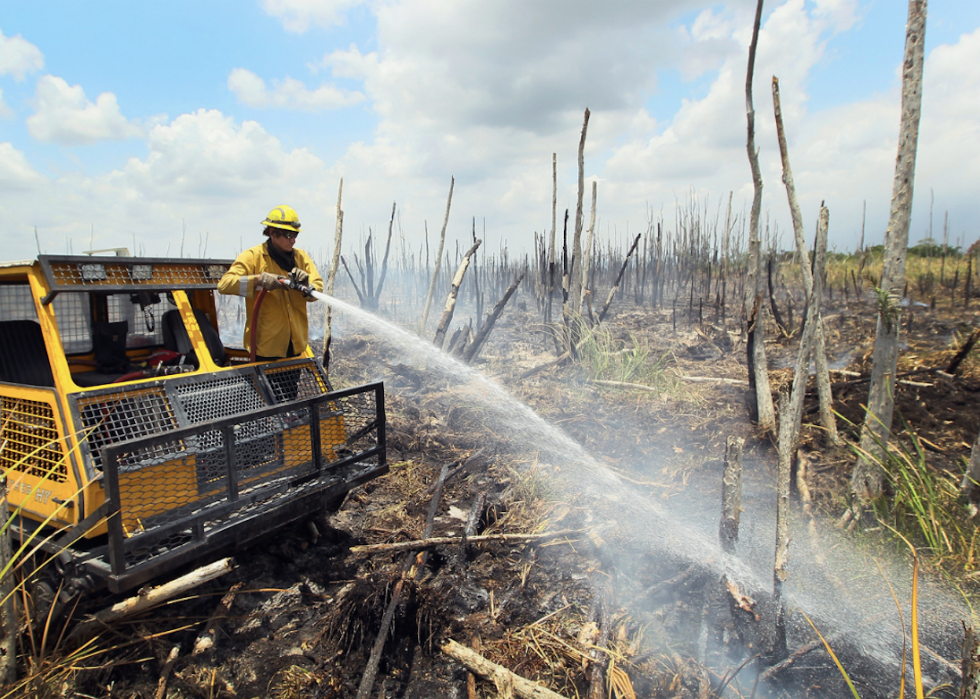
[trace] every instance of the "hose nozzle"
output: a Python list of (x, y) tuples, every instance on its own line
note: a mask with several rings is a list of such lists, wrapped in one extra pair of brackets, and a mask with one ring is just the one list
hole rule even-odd
[(296, 280), (295, 273), (290, 273), (289, 277), (280, 280), (284, 285), (290, 289), (298, 291), (305, 297), (311, 297), (313, 289), (307, 285), (302, 284)]

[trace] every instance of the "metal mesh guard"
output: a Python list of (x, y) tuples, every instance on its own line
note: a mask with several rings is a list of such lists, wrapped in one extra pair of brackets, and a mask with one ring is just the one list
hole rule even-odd
[[(198, 544), (213, 531), (256, 514), (281, 499), (326, 486), (331, 463), (383, 464), (377, 450), (384, 417), (377, 414), (378, 404), (375, 387), (364, 387), (325, 401), (307, 401), (297, 410), (276, 409), (266, 416), (236, 422), (234, 417), (178, 431), (172, 437), (150, 436), (116, 453), (116, 484), (124, 543), (118, 547), (127, 568), (163, 558), (189, 544)], [(324, 477), (309, 479), (318, 473), (314, 451), (312, 415), (316, 415)]]
[(14, 470), (41, 478), (48, 477), (50, 481), (62, 483), (67, 480), (67, 463), (59, 442), (59, 436), (52, 406), (48, 403), (25, 399), (2, 396), (0, 400), (0, 466), (4, 470)]
[(305, 362), (284, 367), (267, 365), (263, 369), (263, 373), (271, 388), (277, 404), (295, 400), (315, 397), (321, 395), (330, 389), (313, 360), (306, 360)]
[(110, 444), (174, 429), (179, 424), (162, 387), (156, 386), (142, 389), (122, 391), (77, 399), (78, 410), (91, 452), (93, 465), (98, 469), (103, 468), (103, 448)]
[(230, 264), (225, 260), (178, 261), (149, 258), (75, 257), (45, 257), (51, 270), (50, 280), (53, 287), (123, 287), (144, 286), (187, 288), (214, 286)]

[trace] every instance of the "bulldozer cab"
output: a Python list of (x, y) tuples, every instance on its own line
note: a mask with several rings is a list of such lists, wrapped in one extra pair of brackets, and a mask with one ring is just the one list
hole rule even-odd
[(106, 586), (117, 593), (324, 510), (358, 485), (386, 472), (384, 394), (381, 383), (335, 391), (308, 347), (298, 359), (253, 363), (245, 349), (224, 344), (221, 330), (236, 322), (216, 304), (216, 284), (232, 262), (228, 260), (39, 255), (38, 259), (0, 264), (0, 465), (6, 478), (14, 534), (57, 557), (58, 572), (78, 590)]

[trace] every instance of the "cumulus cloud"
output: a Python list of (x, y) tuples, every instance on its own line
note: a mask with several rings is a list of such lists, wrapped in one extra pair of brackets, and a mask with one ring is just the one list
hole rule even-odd
[(363, 0), (264, 0), (263, 7), (267, 13), (279, 19), (287, 30), (296, 33), (304, 33), (313, 25), (327, 28), (344, 23), (347, 12), (352, 8), (363, 3)]
[(181, 115), (168, 124), (155, 126), (149, 130), (147, 142), (149, 154), (145, 159), (130, 158), (123, 173), (132, 185), (146, 196), (158, 196), (185, 200), (258, 196), (264, 188), (298, 186), (322, 170), (323, 163), (304, 148), (286, 152), (279, 141), (254, 121), (246, 121), (239, 125), (231, 118), (216, 110), (201, 110), (194, 113)]
[(344, 90), (331, 85), (322, 85), (314, 90), (310, 90), (300, 81), (289, 77), (273, 81), (271, 91), (267, 86), (265, 81), (254, 73), (244, 68), (234, 68), (230, 74), (227, 82), (229, 90), (237, 97), (240, 102), (249, 106), (263, 108), (273, 107), (309, 111), (323, 111), (355, 105), (366, 98), (362, 92)]
[[(322, 62), (334, 75), (364, 81), (364, 89), (381, 119), (373, 143), (355, 144), (335, 169), (344, 174), (353, 211), (359, 177), (369, 180), (376, 190), (403, 192), (402, 200), (424, 195), (421, 183), (409, 192), (393, 173), (425, 180), (435, 192), (425, 203), (436, 212), (449, 174), (456, 174), (455, 207), (493, 214), (499, 225), (528, 228), (550, 218), (551, 153), (559, 153), (560, 207), (574, 194), (574, 158), (585, 105), (592, 110), (586, 153), (586, 173), (599, 179), (600, 217), (645, 225), (646, 202), (671, 203), (690, 186), (719, 197), (733, 189), (743, 196), (751, 190), (745, 147), (744, 75), (754, 3), (738, 2), (709, 10), (697, 2), (589, 4), (459, 2), (448, 5), (430, 0), (405, 0), (377, 6), (378, 51), (364, 52), (355, 46), (329, 53)], [(806, 79), (813, 66), (822, 58), (828, 37), (850, 23), (855, 0), (806, 5), (803, 0), (788, 0), (767, 14), (760, 40), (755, 89), (759, 140), (768, 164), (767, 177), (779, 177), (768, 78), (779, 73), (783, 83), (783, 112), (797, 130), (807, 115)], [(648, 108), (658, 97), (657, 72), (675, 70), (689, 80), (711, 72), (704, 97), (685, 99), (669, 123), (657, 123)], [(678, 26), (679, 13), (698, 9)]]
[(27, 75), (41, 70), (44, 66), (44, 58), (42, 52), (35, 46), (20, 36), (6, 37), (0, 31), (0, 75), (12, 75), (17, 82), (25, 79)]
[(44, 178), (34, 170), (23, 153), (16, 149), (10, 142), (1, 142), (0, 147), (0, 188), (6, 192), (14, 191), (19, 192), (27, 190), (44, 182)]
[(35, 101), (35, 113), (27, 119), (28, 132), (37, 140), (54, 142), (66, 146), (86, 145), (103, 140), (120, 140), (142, 136), (145, 129), (138, 123), (127, 119), (121, 114), (115, 94), (108, 92), (100, 94), (94, 103), (88, 100), (81, 85), (71, 86), (62, 78), (46, 74), (37, 81)]

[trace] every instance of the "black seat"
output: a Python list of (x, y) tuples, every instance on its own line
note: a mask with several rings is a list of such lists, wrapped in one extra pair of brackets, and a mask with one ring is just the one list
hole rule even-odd
[[(172, 309), (164, 314), (162, 320), (163, 339), (165, 348), (187, 357), (187, 361), (195, 366), (199, 366), (195, 351), (181, 317), (178, 309)], [(194, 314), (200, 328), (210, 355), (215, 364), (222, 366), (225, 362), (225, 349), (217, 332), (204, 312), (198, 309), (194, 309)]]
[(37, 322), (29, 320), (0, 321), (0, 381), (39, 386), (54, 387), (54, 380), (41, 327)]

